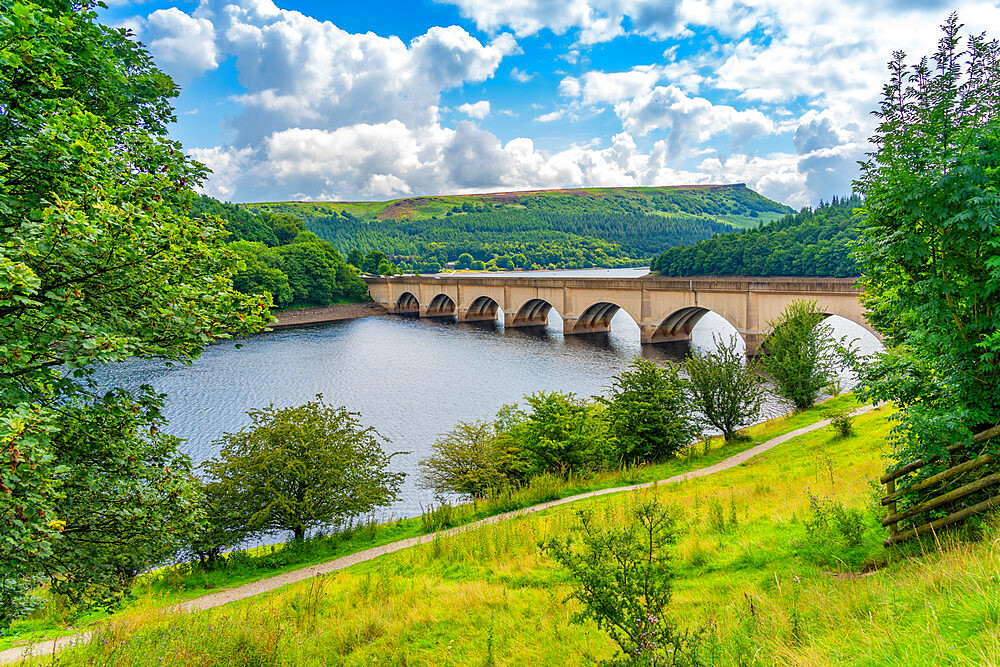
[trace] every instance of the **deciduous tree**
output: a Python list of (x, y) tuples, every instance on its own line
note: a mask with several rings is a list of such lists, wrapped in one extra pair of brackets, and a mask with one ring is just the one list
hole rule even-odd
[(778, 318), (768, 323), (769, 332), (765, 337), (761, 346), (764, 353), (760, 361), (760, 366), (774, 381), (776, 393), (793, 403), (796, 409), (804, 409), (814, 405), (821, 392), (835, 376), (835, 355), (836, 345), (830, 327), (824, 323), (825, 315), (817, 309), (816, 302), (798, 300), (791, 303)]
[(859, 220), (861, 239), (855, 254), (863, 267), (864, 301), (875, 327), (887, 337), (888, 352), (862, 367), (866, 398), (893, 401), (901, 410), (895, 431), (896, 453), (902, 463), (944, 452), (945, 445), (969, 441), (972, 433), (1000, 423), (1000, 45), (982, 35), (969, 37), (963, 42), (957, 17), (953, 14), (946, 22), (935, 54), (909, 65), (905, 53), (894, 52), (877, 117), (879, 123), (856, 187), (865, 197)]
[(174, 83), (154, 66), (145, 49), (122, 31), (97, 24), (93, 1), (0, 2), (0, 373), (0, 626), (10, 620), (9, 609), (24, 609), (23, 592), (45, 580), (80, 603), (108, 604), (127, 587), (128, 576), (154, 563), (197, 518), (188, 464), (171, 439), (159, 435), (159, 400), (148, 387), (135, 393), (98, 391), (89, 381), (93, 367), (138, 355), (188, 361), (211, 339), (257, 330), (265, 323), (266, 300), (240, 295), (230, 283), (240, 260), (224, 246), (217, 221), (189, 217), (193, 190), (206, 173), (203, 166), (191, 160), (165, 134), (173, 115), (169, 100), (178, 93)]
[(703, 423), (721, 430), (727, 441), (735, 440), (739, 429), (754, 423), (759, 417), (763, 404), (764, 397), (761, 379), (754, 362), (749, 361), (738, 351), (735, 338), (730, 338), (727, 344), (717, 338), (715, 351), (698, 352), (684, 362), (689, 379), (689, 386)]
[(692, 405), (685, 381), (681, 378), (675, 364), (661, 365), (644, 358), (636, 358), (628, 369), (614, 377), (608, 397), (600, 399), (607, 407), (606, 417), (611, 435), (616, 439), (619, 455), (630, 461), (649, 461), (667, 458), (679, 449), (689, 444), (696, 431)]
[(418, 463), (422, 478), (418, 484), (423, 488), (430, 489), (440, 496), (451, 494), (463, 495), (472, 498), (482, 497), (492, 490), (498, 489), (507, 478), (504, 472), (506, 456), (493, 423), (480, 421), (472, 423), (459, 423), (456, 427), (439, 437), (432, 445), (433, 453)]
[(296, 540), (302, 540), (310, 529), (321, 527), (338, 527), (355, 518), (394, 501), (405, 473), (386, 470), (392, 457), (382, 450), (383, 439), (373, 428), (362, 425), (357, 414), (324, 403), (321, 395), (301, 406), (277, 409), (272, 406), (247, 412), (252, 423), (237, 433), (226, 433), (217, 444), (221, 446), (220, 455), (204, 464), (209, 483), (223, 486), (217, 496), (225, 506), (222, 510), (230, 516), (240, 516), (256, 531), (290, 531)]

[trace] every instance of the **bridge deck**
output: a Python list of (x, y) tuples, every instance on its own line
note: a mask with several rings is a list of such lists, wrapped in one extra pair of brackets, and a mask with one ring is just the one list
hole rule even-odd
[(545, 324), (553, 307), (562, 317), (566, 335), (608, 331), (617, 310), (625, 310), (639, 326), (643, 344), (689, 339), (693, 327), (706, 312), (716, 312), (730, 322), (745, 340), (748, 351), (754, 352), (765, 334), (767, 323), (778, 316), (793, 300), (814, 300), (821, 311), (842, 316), (870, 329), (859, 300), (861, 293), (854, 278), (750, 277), (679, 277), (646, 276), (629, 278), (534, 276), (498, 276), (486, 274), (456, 274), (427, 276), (365, 277), (372, 298), (391, 312), (417, 313), (421, 317), (456, 317), (461, 321), (482, 321), (496, 318), (502, 309), (505, 327), (538, 326)]

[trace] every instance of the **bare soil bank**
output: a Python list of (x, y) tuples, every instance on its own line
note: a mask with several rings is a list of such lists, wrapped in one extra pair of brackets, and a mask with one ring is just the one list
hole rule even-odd
[(271, 329), (276, 329), (315, 324), (387, 314), (384, 308), (374, 303), (356, 303), (352, 304), (341, 304), (276, 312), (275, 316), (278, 321), (269, 325)]

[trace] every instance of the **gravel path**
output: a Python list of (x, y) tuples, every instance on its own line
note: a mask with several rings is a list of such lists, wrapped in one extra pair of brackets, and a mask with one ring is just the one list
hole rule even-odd
[[(732, 456), (711, 466), (680, 474), (661, 481), (598, 490), (564, 498), (485, 518), (475, 522), (440, 532), (394, 542), (351, 554), (341, 558), (207, 595), (171, 606), (168, 611), (194, 612), (209, 609), (258, 595), (291, 584), (329, 573), (397, 551), (516, 517), (599, 496), (648, 488), (658, 484), (670, 484), (710, 475), (735, 467), (791, 439), (829, 425), (830, 420), (822, 420), (807, 426), (794, 430)], [(92, 636), (89, 631), (42, 643), (0, 651), (0, 664), (12, 663), (27, 657), (47, 656), (70, 646), (87, 643)], [(858, 415), (871, 411), (875, 406), (868, 405), (857, 409), (853, 414)]]

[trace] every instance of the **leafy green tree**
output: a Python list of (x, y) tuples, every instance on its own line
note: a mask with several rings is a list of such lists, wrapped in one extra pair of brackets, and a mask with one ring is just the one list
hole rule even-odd
[(97, 24), (91, 0), (74, 3), (4, 2), (0, 14), (0, 282), (0, 576), (0, 626), (12, 620), (10, 610), (25, 610), (24, 593), (45, 581), (80, 604), (111, 604), (122, 594), (131, 575), (155, 563), (199, 518), (189, 466), (172, 439), (158, 434), (160, 401), (149, 388), (130, 393), (97, 390), (89, 380), (95, 366), (138, 356), (188, 361), (213, 339), (261, 329), (266, 320), (266, 299), (238, 294), (230, 284), (240, 259), (221, 242), (224, 233), (217, 219), (193, 219), (187, 214), (205, 170), (165, 136), (177, 87), (154, 66), (145, 50), (124, 32)]
[(437, 439), (432, 445), (433, 453), (418, 463), (422, 476), (417, 486), (432, 490), (439, 496), (458, 494), (473, 498), (482, 497), (492, 490), (498, 489), (506, 479), (505, 470), (507, 457), (493, 424), (481, 421), (472, 423), (463, 422)]
[(192, 554), (199, 558), (199, 564), (203, 569), (210, 570), (215, 569), (223, 560), (223, 551), (235, 549), (248, 538), (254, 529), (247, 523), (245, 511), (238, 506), (238, 499), (232, 496), (233, 489), (227, 485), (218, 481), (206, 483), (199, 479), (200, 497), (200, 504), (204, 512), (204, 519), (190, 536), (187, 546)]
[(371, 274), (376, 274), (379, 266), (382, 261), (387, 259), (386, 255), (380, 251), (373, 251), (365, 256), (362, 267), (360, 267), (364, 273)]
[(862, 369), (863, 393), (869, 400), (892, 401), (901, 408), (894, 434), (896, 454), (902, 463), (944, 452), (945, 445), (969, 441), (972, 433), (1000, 423), (1000, 146), (1000, 46), (982, 36), (970, 36), (963, 46), (957, 17), (953, 13), (946, 22), (935, 54), (910, 65), (901, 51), (893, 55), (881, 105), (875, 113), (880, 123), (870, 140), (873, 146), (855, 185), (865, 198), (860, 217), (861, 240), (855, 253), (863, 268), (864, 301), (874, 326), (886, 336), (888, 349), (882, 357), (866, 363)]
[(485, 271), (487, 267), (483, 261), (479, 260), (474, 260), (470, 265), (469, 269), (476, 271)]
[(455, 263), (455, 268), (461, 270), (465, 269), (469, 269), (474, 261), (473, 255), (466, 253), (461, 253)]
[(613, 452), (607, 438), (607, 428), (600, 406), (579, 399), (572, 393), (550, 392), (537, 392), (524, 398), (531, 411), (509, 410), (504, 413), (502, 432), (503, 446), (513, 453), (515, 460), (511, 467), (525, 479), (541, 473), (566, 474), (570, 472), (605, 468), (613, 458)]
[(230, 249), (237, 253), (243, 261), (244, 266), (233, 278), (233, 287), (244, 294), (267, 294), (278, 308), (287, 308), (292, 304), (293, 294), (287, 274), (273, 265), (278, 263), (277, 253), (262, 244), (245, 241), (238, 241), (230, 244)]
[(354, 412), (328, 406), (319, 394), (316, 399), (300, 406), (278, 409), (272, 406), (247, 412), (252, 424), (236, 433), (226, 433), (218, 443), (221, 447), (219, 456), (204, 463), (208, 483), (223, 485), (217, 496), (225, 505), (221, 510), (228, 516), (242, 516), (248, 526), (257, 531), (291, 531), (296, 540), (301, 540), (314, 528), (344, 525), (352, 519), (395, 501), (405, 473), (387, 471), (392, 455), (386, 455), (382, 447), (385, 442), (373, 428), (363, 426)]
[(231, 234), (226, 240), (231, 243), (241, 241), (258, 242), (270, 247), (279, 245), (279, 241), (269, 220), (262, 216), (253, 213), (243, 207), (228, 203), (223, 203), (205, 195), (200, 195), (193, 201), (192, 210), (193, 216), (210, 219), (217, 217), (223, 221), (225, 230)]
[(777, 393), (794, 404), (795, 408), (800, 410), (813, 406), (821, 392), (835, 377), (836, 344), (829, 326), (824, 323), (826, 315), (819, 311), (815, 301), (798, 300), (791, 303), (778, 318), (768, 323), (769, 332), (764, 339), (761, 346), (765, 354), (760, 359), (760, 366), (774, 381)]
[(271, 227), (280, 244), (284, 245), (292, 242), (298, 235), (306, 230), (304, 222), (302, 219), (290, 214), (278, 212), (280, 213), (270, 213), (264, 214), (266, 220)]
[(685, 366), (689, 379), (689, 386), (696, 408), (700, 412), (702, 422), (721, 431), (728, 442), (737, 438), (739, 429), (754, 423), (759, 417), (763, 405), (764, 395), (761, 378), (754, 362), (748, 360), (738, 351), (735, 336), (725, 343), (715, 338), (716, 350), (698, 353), (685, 360)]
[(543, 551), (568, 570), (574, 587), (567, 600), (577, 600), (583, 608), (572, 616), (577, 624), (592, 621), (619, 646), (620, 654), (605, 665), (689, 665), (708, 664), (700, 655), (703, 634), (680, 631), (668, 615), (675, 574), (671, 549), (677, 538), (676, 519), (671, 511), (654, 500), (644, 500), (629, 509), (629, 517), (624, 526), (601, 529), (591, 509), (577, 509), (578, 524), (566, 538), (553, 538), (543, 544)]
[(349, 252), (346, 260), (348, 264), (356, 268), (360, 269), (364, 262), (364, 257), (360, 250), (356, 247)]
[(397, 268), (392, 262), (387, 259), (383, 259), (379, 264), (376, 272), (380, 275), (389, 276), (396, 275), (398, 272)]
[(605, 416), (621, 457), (629, 461), (649, 461), (665, 459), (681, 448), (689, 444), (696, 432), (692, 405), (684, 383), (675, 364), (660, 365), (644, 358), (636, 358), (626, 370), (614, 376), (608, 397), (598, 399), (608, 407)]

